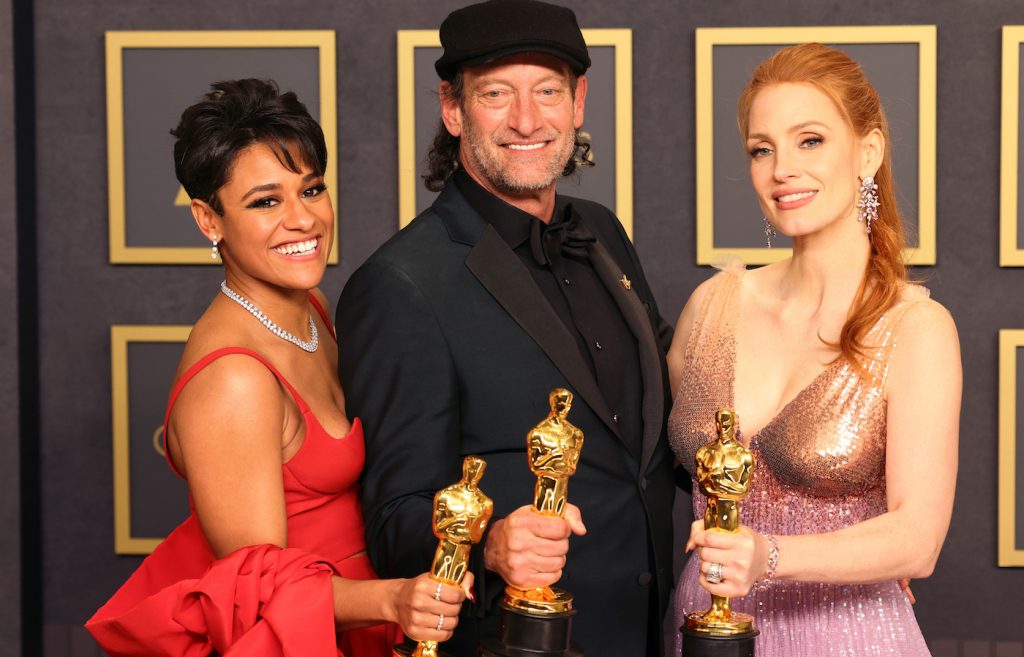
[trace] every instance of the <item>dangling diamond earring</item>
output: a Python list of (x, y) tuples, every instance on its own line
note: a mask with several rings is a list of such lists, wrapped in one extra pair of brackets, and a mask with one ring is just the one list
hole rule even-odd
[(765, 216), (764, 219), (764, 232), (766, 240), (767, 248), (772, 248), (772, 239), (777, 236), (776, 231), (773, 226)]
[(219, 239), (212, 239), (212, 245), (210, 257), (212, 261), (217, 261), (220, 256), (218, 246)]
[(858, 212), (857, 220), (865, 222), (867, 233), (871, 234), (871, 223), (878, 218), (878, 210), (879, 204), (877, 191), (878, 187), (872, 176), (866, 176), (861, 181), (859, 189), (859, 199), (857, 204)]

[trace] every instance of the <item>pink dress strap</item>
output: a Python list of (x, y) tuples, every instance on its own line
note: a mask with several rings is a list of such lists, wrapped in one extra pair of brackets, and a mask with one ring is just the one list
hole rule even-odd
[(249, 356), (257, 360), (273, 373), (278, 380), (286, 387), (298, 406), (300, 412), (305, 416), (309, 411), (308, 405), (295, 389), (284, 377), (266, 358), (254, 351), (241, 347), (225, 347), (211, 352), (192, 365), (182, 376), (175, 385), (170, 394), (165, 416), (163, 445), (166, 458), (169, 465), (173, 472), (180, 477), (185, 478), (177, 469), (172, 460), (168, 446), (167, 431), (170, 415), (178, 397), (186, 385), (201, 371), (212, 362), (224, 356), (237, 354)]

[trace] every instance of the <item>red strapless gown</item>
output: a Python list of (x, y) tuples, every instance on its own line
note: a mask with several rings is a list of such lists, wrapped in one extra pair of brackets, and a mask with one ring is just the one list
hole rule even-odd
[(377, 578), (365, 553), (364, 525), (356, 485), (365, 460), (361, 422), (355, 419), (347, 436), (336, 440), (326, 432), (294, 389), (264, 357), (244, 348), (224, 348), (207, 355), (184, 374), (172, 392), (168, 406), (168, 416), (179, 393), (194, 375), (215, 359), (230, 354), (244, 354), (260, 360), (289, 389), (306, 421), (304, 445), (283, 467), (288, 543), (287, 549), (269, 545), (244, 547), (218, 560), (207, 543), (194, 512), (162, 542), (106, 604), (85, 625), (110, 656), (136, 656), (199, 657), (212, 654), (234, 657), (381, 657), (390, 655), (393, 644), (402, 637), (396, 625), (386, 624), (335, 634), (331, 575), (363, 580)]

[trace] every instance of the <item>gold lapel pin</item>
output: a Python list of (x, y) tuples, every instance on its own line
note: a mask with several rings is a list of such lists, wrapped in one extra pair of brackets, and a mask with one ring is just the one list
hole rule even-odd
[(631, 282), (624, 273), (619, 281), (626, 290), (631, 290), (632, 286)]

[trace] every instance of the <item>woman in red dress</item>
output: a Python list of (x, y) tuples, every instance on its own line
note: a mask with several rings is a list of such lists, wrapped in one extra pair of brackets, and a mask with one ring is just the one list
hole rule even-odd
[(401, 628), (412, 639), (446, 641), (456, 625), (464, 590), (434, 582), (426, 573), (412, 579), (377, 580), (366, 554), (357, 483), (364, 459), (361, 423), (345, 417), (343, 393), (336, 372), (337, 347), (323, 294), (316, 288), (324, 273), (333, 238), (334, 215), (324, 180), (327, 155), (323, 132), (293, 93), (280, 94), (274, 82), (242, 80), (219, 83), (198, 103), (185, 110), (175, 131), (175, 173), (191, 199), (191, 211), (200, 230), (212, 242), (211, 258), (224, 260), (224, 283), (193, 329), (177, 371), (165, 422), (165, 448), (171, 468), (188, 482), (192, 514), (157, 548), (86, 626), (110, 655), (365, 657), (388, 656)]

